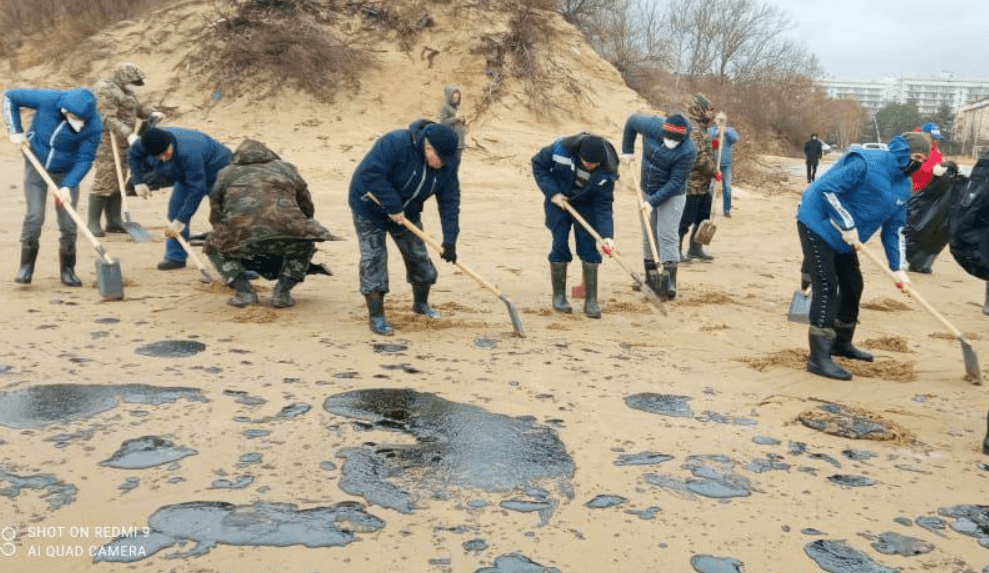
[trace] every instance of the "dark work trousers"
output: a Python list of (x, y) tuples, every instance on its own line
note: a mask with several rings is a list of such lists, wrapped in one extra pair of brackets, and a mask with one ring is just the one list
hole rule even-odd
[(695, 233), (697, 228), (702, 221), (710, 219), (712, 204), (712, 196), (709, 192), (697, 195), (692, 195), (688, 193), (685, 204), (679, 227), (679, 234), (682, 239), (688, 232), (693, 224)]
[(802, 223), (798, 222), (798, 231), (804, 256), (804, 266), (809, 274), (812, 286), (812, 296), (810, 312), (810, 325), (822, 328), (833, 328), (836, 319), (845, 324), (856, 324), (859, 311), (859, 305), (863, 289), (863, 281), (857, 252), (839, 253), (834, 250), (819, 236)]
[[(387, 219), (382, 229), (379, 222), (356, 215), (353, 216), (360, 252), (359, 276), (361, 292), (365, 294), (372, 292), (389, 293), (386, 235), (391, 235), (403, 258), (406, 269), (406, 278), (409, 283), (435, 284), (438, 273), (430, 258), (425, 244), (404, 226)], [(421, 222), (417, 222), (416, 227), (422, 228)]]
[(807, 177), (808, 183), (813, 183), (816, 179), (816, 174), (818, 166), (818, 161), (809, 162), (809, 160), (806, 164), (807, 172)]

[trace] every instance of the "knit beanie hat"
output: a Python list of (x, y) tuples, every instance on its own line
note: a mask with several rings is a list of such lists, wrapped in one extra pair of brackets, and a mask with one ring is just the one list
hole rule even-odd
[(423, 136), (429, 143), (437, 153), (445, 165), (455, 156), (458, 148), (458, 138), (455, 132), (450, 128), (444, 125), (437, 123), (431, 123), (424, 128), (423, 132)]
[(918, 153), (920, 153), (928, 157), (930, 156), (931, 148), (932, 145), (930, 137), (927, 133), (919, 132), (906, 132), (900, 135), (908, 142), (911, 155)]
[(689, 121), (681, 114), (677, 113), (667, 118), (663, 126), (663, 137), (669, 138), (678, 141), (682, 141), (687, 138)]
[(141, 143), (145, 150), (151, 155), (159, 155), (165, 152), (169, 145), (174, 143), (175, 139), (174, 135), (162, 129), (156, 128), (152, 128), (145, 132), (141, 137)]
[(582, 140), (578, 152), (578, 156), (587, 163), (598, 164), (603, 162), (606, 158), (606, 152), (604, 140), (600, 136), (589, 135)]

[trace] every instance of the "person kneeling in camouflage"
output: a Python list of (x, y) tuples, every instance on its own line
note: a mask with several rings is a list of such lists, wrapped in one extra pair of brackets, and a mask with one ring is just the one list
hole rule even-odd
[(304, 279), (315, 251), (315, 242), (341, 240), (314, 219), (314, 206), (306, 183), (293, 164), (281, 160), (277, 154), (258, 141), (246, 139), (237, 148), (229, 165), (221, 170), (210, 194), (210, 221), (212, 229), (205, 242), (204, 251), (227, 282), (237, 293), (227, 302), (235, 308), (258, 304), (258, 296), (244, 273), (243, 259), (262, 254), (278, 255), (284, 259), (271, 299), (271, 306), (281, 308), (295, 305), (289, 291)]

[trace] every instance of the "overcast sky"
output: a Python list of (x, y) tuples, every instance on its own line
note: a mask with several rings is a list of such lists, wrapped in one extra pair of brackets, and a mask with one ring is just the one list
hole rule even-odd
[(870, 79), (880, 77), (897, 77), (904, 73), (936, 75), (946, 71), (965, 76), (989, 77), (989, 57), (985, 40), (989, 35), (989, 0), (763, 0), (764, 4), (777, 6), (789, 13), (796, 26), (787, 36), (803, 43), (808, 50), (816, 55), (826, 74), (840, 78)]

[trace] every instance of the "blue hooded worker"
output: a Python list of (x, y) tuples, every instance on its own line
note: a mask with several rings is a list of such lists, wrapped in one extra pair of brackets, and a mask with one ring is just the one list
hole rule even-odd
[(930, 136), (917, 132), (908, 132), (893, 138), (888, 149), (857, 149), (846, 154), (826, 173), (805, 190), (798, 210), (797, 223), (805, 264), (813, 289), (810, 312), (808, 371), (822, 376), (843, 380), (851, 379), (852, 375), (833, 361), (832, 355), (871, 362), (874, 356), (853, 346), (852, 341), (857, 323), (863, 282), (857, 251), (876, 231), (880, 234), (890, 269), (897, 274), (901, 288), (910, 282), (906, 272), (904, 228), (906, 224), (907, 205), (912, 193), (911, 175), (927, 160), (931, 149)]
[(425, 243), (405, 226), (406, 222), (423, 229), (421, 217), (425, 201), (435, 195), (442, 229), (442, 259), (452, 264), (457, 261), (456, 244), (459, 234), (460, 199), (458, 137), (451, 127), (420, 118), (407, 128), (391, 131), (378, 138), (356, 169), (350, 183), (348, 202), (351, 209), (360, 249), (359, 282), (368, 308), (370, 328), (374, 333), (387, 336), (393, 334), (393, 329), (384, 316), (384, 295), (389, 292), (386, 235), (391, 236), (404, 260), (407, 280), (413, 288), (413, 312), (438, 319), (440, 314), (429, 306), (428, 299), (431, 287), (437, 280), (438, 273), (429, 256)]
[(230, 164), (233, 153), (230, 149), (199, 130), (170, 127), (149, 129), (129, 147), (128, 155), (131, 177), (137, 195), (145, 199), (151, 194), (146, 179), (152, 172), (174, 182), (167, 209), (169, 224), (164, 231), (167, 238), (164, 259), (157, 265), (157, 269), (165, 271), (186, 267), (187, 253), (175, 237), (180, 235), (188, 241), (190, 234), (190, 223), (204, 198), (211, 192), (220, 170)]
[(602, 137), (585, 132), (558, 139), (538, 152), (531, 160), (533, 176), (544, 197), (545, 226), (551, 231), (552, 245), (548, 258), (550, 262), (553, 309), (559, 312), (570, 313), (573, 309), (566, 297), (566, 278), (567, 268), (573, 257), (569, 244), (570, 229), (573, 228), (577, 254), (581, 260), (585, 292), (584, 313), (591, 318), (600, 318), (601, 313), (597, 298), (598, 268), (602, 260), (593, 236), (564, 209), (563, 202), (567, 202), (604, 240), (603, 248), (609, 255), (614, 248), (613, 200), (615, 183), (618, 178), (618, 156), (612, 144)]
[[(68, 286), (81, 286), (81, 281), (75, 273), (77, 228), (74, 220), (62, 206), (67, 203), (74, 209), (78, 202), (80, 183), (93, 166), (102, 136), (103, 125), (97, 109), (95, 94), (88, 89), (77, 88), (68, 90), (30, 89), (12, 89), (5, 92), (3, 98), (3, 114), (11, 142), (20, 147), (27, 141), (31, 151), (43, 165), (48, 174), (59, 187), (52, 192), (56, 195), (56, 214), (60, 232), (59, 253), (61, 282)], [(20, 267), (15, 277), (17, 283), (30, 284), (33, 276), (45, 214), (48, 184), (31, 162), (25, 159), (24, 191), (27, 207), (20, 238), (22, 246)], [(21, 111), (24, 107), (33, 110), (34, 115), (28, 131), (23, 130)]]

